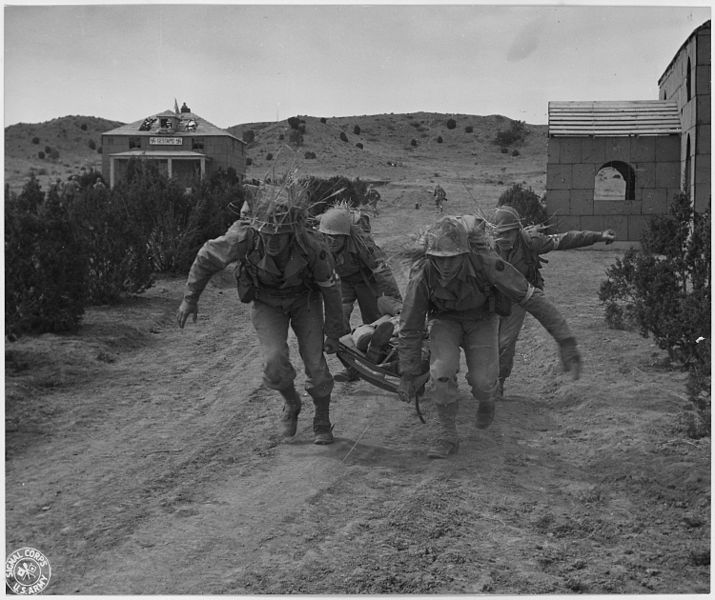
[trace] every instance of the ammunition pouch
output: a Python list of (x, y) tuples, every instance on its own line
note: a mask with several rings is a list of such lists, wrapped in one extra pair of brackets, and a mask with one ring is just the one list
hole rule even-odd
[(235, 271), (235, 275), (237, 282), (237, 288), (239, 300), (244, 303), (250, 303), (256, 298), (256, 287), (252, 279), (244, 262), (241, 260)]

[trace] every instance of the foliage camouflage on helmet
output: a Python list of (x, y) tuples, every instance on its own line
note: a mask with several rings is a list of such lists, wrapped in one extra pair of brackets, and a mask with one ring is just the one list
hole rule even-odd
[(425, 254), (433, 256), (454, 256), (462, 254), (469, 253), (470, 249), (467, 230), (463, 224), (457, 219), (453, 217), (443, 217), (438, 221), (427, 229), (424, 236), (426, 245)]
[(522, 229), (521, 218), (517, 210), (510, 206), (499, 206), (495, 213), (493, 224), (497, 233), (502, 233), (511, 230)]
[(285, 176), (283, 184), (262, 184), (258, 189), (255, 211), (251, 219), (252, 226), (260, 232), (269, 233), (282, 233), (293, 232), (298, 227), (303, 225), (306, 217), (308, 201), (305, 186), (293, 176), (289, 175)]

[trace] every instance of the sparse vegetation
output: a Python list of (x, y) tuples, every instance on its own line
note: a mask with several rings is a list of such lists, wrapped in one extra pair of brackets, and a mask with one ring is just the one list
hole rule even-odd
[(360, 126), (356, 124), (353, 128), (353, 133), (356, 135), (360, 135), (361, 130)]
[(416, 147), (418, 146), (418, 142), (417, 140), (413, 138), (410, 142), (411, 146)]
[(499, 131), (495, 138), (494, 143), (501, 146), (511, 146), (523, 143), (524, 139), (528, 135), (529, 131), (524, 121), (512, 120), (509, 129)]
[(668, 217), (653, 217), (642, 237), (642, 250), (630, 249), (607, 270), (607, 280), (602, 283), (598, 297), (604, 306), (606, 322), (613, 328), (636, 328), (644, 338), (652, 336), (659, 347), (667, 352), (671, 360), (683, 366), (689, 373), (689, 392), (699, 416), (699, 421), (690, 424), (691, 434), (695, 437), (710, 435), (711, 283), (711, 245), (710, 212), (698, 213), (692, 208), (688, 195), (681, 193), (674, 198)]
[(468, 133), (473, 133), (474, 127), (471, 125), (465, 127), (465, 132)]
[(39, 137), (33, 137), (32, 139), (32, 143), (35, 144), (39, 144), (40, 140)]
[(315, 152), (310, 151), (306, 151), (304, 154), (304, 158), (307, 159), (315, 159), (316, 157), (316, 156)]
[(340, 133), (340, 139), (344, 142), (348, 142), (348, 138), (345, 132), (344, 131)]
[(270, 153), (267, 153), (265, 158), (266, 158), (267, 161), (271, 161), (273, 158), (273, 154), (269, 152)]
[(255, 132), (253, 129), (249, 129), (242, 132), (242, 140), (247, 143), (249, 144), (255, 141)]
[[(518, 210), (523, 226), (536, 225), (545, 225), (548, 221), (548, 216), (546, 212), (545, 203), (531, 188), (525, 188), (520, 184), (514, 184), (499, 197), (497, 206), (511, 206)], [(499, 184), (503, 184), (500, 180)]]
[(360, 142), (359, 142), (354, 145), (360, 149), (363, 149), (364, 145)]
[(443, 139), (442, 136), (438, 136), (436, 140), (436, 142), (440, 144), (443, 143)]
[(447, 128), (451, 130), (456, 128), (457, 124), (456, 120), (452, 118), (451, 118), (449, 119), (448, 119), (446, 124)]

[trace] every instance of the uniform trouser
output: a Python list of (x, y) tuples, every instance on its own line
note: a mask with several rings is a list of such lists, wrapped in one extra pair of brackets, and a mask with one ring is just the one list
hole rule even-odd
[(436, 404), (451, 404), (457, 400), (457, 374), (460, 363), (460, 347), (464, 349), (468, 372), (466, 378), (473, 395), (478, 401), (493, 399), (496, 392), (499, 362), (498, 355), (498, 317), (492, 313), (485, 315), (483, 319), (470, 321), (460, 321), (436, 318), (431, 322), (430, 335), (430, 376), (434, 392), (434, 400)]
[(305, 376), (305, 390), (314, 398), (323, 398), (330, 395), (334, 384), (323, 351), (323, 332), (324, 324), (322, 299), (319, 293), (312, 292), (303, 297), (286, 302), (283, 306), (274, 306), (257, 300), (253, 302), (251, 313), (253, 324), (263, 349), (265, 361), (263, 379), (265, 385), (272, 389), (282, 390), (292, 386), (297, 373), (289, 360), (289, 348), (287, 342), (289, 324), (297, 337), (299, 352), (304, 364)]
[(511, 315), (500, 318), (499, 329), (499, 379), (504, 380), (510, 376), (513, 366), (514, 359), (517, 340), (525, 318), (526, 311), (522, 306), (513, 303), (511, 307)]
[(350, 325), (350, 319), (353, 309), (355, 301), (357, 300), (360, 311), (363, 324), (370, 324), (380, 318), (380, 314), (377, 306), (377, 299), (374, 290), (363, 281), (353, 283), (345, 280), (341, 280), (341, 290), (343, 313), (345, 323), (348, 329), (353, 329)]

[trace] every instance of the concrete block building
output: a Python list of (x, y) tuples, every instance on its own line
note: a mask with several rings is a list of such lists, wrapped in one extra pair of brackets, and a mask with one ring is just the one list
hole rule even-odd
[(547, 212), (552, 215), (557, 232), (575, 229), (601, 230), (611, 228), (617, 231), (619, 240), (637, 243), (651, 216), (667, 214), (673, 196), (681, 190), (689, 191), (697, 209), (702, 210), (710, 206), (710, 24), (709, 20), (690, 35), (660, 79), (660, 98), (655, 100), (612, 102), (550, 102), (546, 194)]
[(126, 175), (127, 164), (131, 158), (153, 161), (165, 175), (187, 186), (196, 178), (203, 178), (221, 169), (225, 171), (232, 167), (241, 180), (246, 176), (246, 143), (195, 114), (184, 104), (180, 110), (168, 110), (106, 132), (102, 134), (102, 172), (104, 180), (112, 187)]

